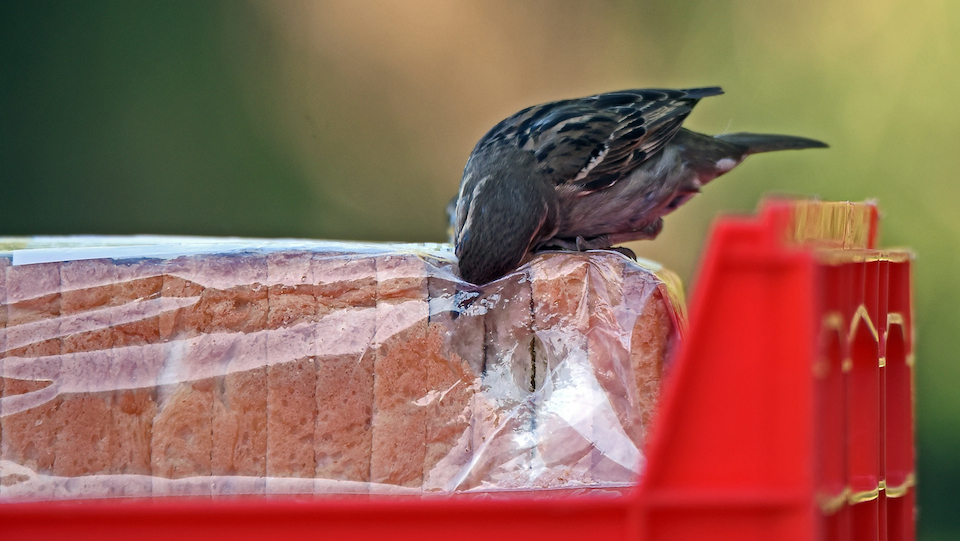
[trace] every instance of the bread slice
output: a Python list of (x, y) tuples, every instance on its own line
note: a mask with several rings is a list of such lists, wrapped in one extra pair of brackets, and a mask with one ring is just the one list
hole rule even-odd
[(163, 480), (212, 475), (213, 418), (213, 402), (215, 391), (214, 366), (221, 363), (223, 353), (230, 350), (231, 341), (223, 335), (199, 336), (204, 327), (199, 303), (205, 290), (202, 281), (199, 256), (184, 256), (165, 263), (161, 296), (166, 305), (177, 307), (159, 314), (159, 323), (164, 363), (157, 389), (157, 408), (151, 436), (151, 465), (154, 495), (210, 495), (209, 488), (177, 490), (177, 486)]
[(24, 466), (35, 472), (47, 474), (52, 473), (56, 456), (60, 400), (53, 385), (60, 373), (60, 346), (59, 319), (61, 303), (59, 262), (42, 264), (5, 267), (5, 286), (7, 299), (6, 354), (4, 361), (5, 403), (10, 406), (10, 397), (17, 397), (17, 402), (31, 404), (28, 408), (15, 413), (5, 412), (0, 421), (4, 435), (0, 459)]
[(639, 412), (640, 426), (627, 432), (637, 446), (642, 446), (651, 432), (659, 402), (661, 384), (667, 360), (673, 347), (679, 342), (681, 317), (673, 311), (683, 308), (677, 304), (682, 301), (671, 298), (672, 293), (666, 283), (660, 282), (652, 291), (644, 278), (648, 277), (648, 272), (633, 265), (627, 265), (624, 270), (623, 289), (624, 300), (630, 300), (634, 313), (640, 312), (632, 328), (630, 356), (634, 375), (634, 388), (636, 392), (636, 402), (630, 404), (632, 411)]
[(111, 301), (106, 304), (113, 306), (111, 320), (113, 355), (110, 378), (116, 382), (112, 398), (110, 449), (111, 463), (110, 470), (112, 474), (147, 476), (152, 473), (151, 454), (152, 429), (157, 407), (157, 385), (163, 361), (159, 327), (159, 316), (161, 312), (162, 261), (154, 259), (115, 261), (116, 282), (109, 285)]
[(269, 365), (267, 371), (267, 463), (266, 473), (269, 478), (286, 477), (313, 478), (316, 470), (316, 464), (314, 440), (317, 420), (317, 359), (315, 355), (316, 324), (308, 324), (290, 328), (278, 329), (267, 336), (267, 358)]
[(425, 262), (414, 254), (391, 254), (376, 258), (377, 292), (374, 380), (373, 425), (370, 482), (376, 484), (418, 488), (422, 485), (426, 435), (426, 411), (417, 403), (428, 393), (426, 365), (419, 360), (426, 347), (429, 308), (428, 299), (428, 286)]
[(60, 382), (71, 381), (74, 392), (61, 392), (57, 423), (57, 438), (54, 450), (55, 455), (53, 475), (65, 477), (112, 473), (111, 436), (116, 437), (120, 434), (112, 429), (113, 393), (109, 391), (90, 392), (97, 381), (109, 381), (113, 362), (114, 331), (111, 325), (112, 310), (108, 307), (113, 303), (112, 286), (118, 282), (117, 267), (109, 260), (66, 261), (60, 265), (60, 282), (61, 304), (59, 332), (61, 336), (61, 359)]
[(268, 308), (266, 328), (271, 330), (283, 327), (291, 327), (301, 323), (316, 322), (319, 317), (317, 312), (318, 306), (313, 266), (314, 253), (308, 252), (287, 252), (281, 251), (267, 254), (267, 274)]
[(589, 342), (595, 315), (591, 312), (590, 299), (595, 294), (592, 269), (589, 260), (581, 254), (546, 253), (536, 258), (531, 265), (534, 326), (537, 337), (534, 348), (535, 364), (543, 375), (537, 378), (537, 391), (532, 430), (538, 437), (531, 462), (543, 465), (522, 478), (522, 486), (545, 487), (564, 486), (570, 482), (585, 483), (590, 481), (589, 472), (595, 440), (593, 410), (597, 393), (596, 382), (591, 379)]
[(374, 376), (376, 353), (374, 342), (377, 320), (377, 267), (375, 257), (349, 257), (342, 254), (323, 253), (313, 255), (311, 268), (318, 313), (322, 315), (317, 325), (316, 351), (317, 367), (315, 391), (317, 419), (313, 443), (316, 460), (315, 479), (351, 482), (350, 491), (367, 492), (370, 479), (373, 442)]
[[(151, 447), (154, 421), (157, 411), (157, 387), (163, 364), (163, 350), (159, 343), (116, 346), (113, 351), (110, 379), (115, 382), (112, 400), (110, 446), (111, 464), (109, 470), (112, 474), (148, 476), (152, 474)], [(156, 329), (157, 321), (155, 315), (152, 321)]]
[(447, 483), (445, 490), (470, 490), (494, 487), (512, 487), (520, 484), (532, 453), (531, 443), (519, 445), (515, 434), (528, 433), (533, 426), (534, 394), (536, 387), (536, 370), (533, 349), (535, 338), (533, 323), (533, 303), (529, 267), (525, 266), (504, 278), (486, 286), (466, 309), (466, 314), (477, 313), (475, 317), (483, 326), (481, 369), (477, 371), (479, 378), (471, 406), (471, 447), (469, 451), (469, 464), (458, 473), (458, 478)]
[(425, 452), (423, 470), (423, 492), (428, 493), (448, 491), (451, 485), (459, 482), (458, 477), (469, 464), (473, 455), (473, 420), (476, 395), (480, 388), (480, 376), (483, 366), (484, 317), (461, 317), (465, 308), (469, 310), (471, 292), (456, 277), (450, 264), (442, 261), (430, 260), (428, 281), (429, 299), (428, 306), (429, 310), (426, 346), (422, 359), (426, 366), (428, 392), (420, 402), (426, 412), (425, 431)]
[(354, 482), (362, 485), (366, 493), (366, 485), (370, 480), (373, 443), (374, 373), (376, 354), (373, 344), (378, 310), (374, 307), (358, 308), (330, 313), (318, 322), (316, 348), (316, 384), (315, 388), (317, 419), (313, 441), (316, 460), (315, 478), (319, 479)]
[[(7, 312), (6, 277), (6, 269), (12, 264), (12, 258), (4, 255), (0, 253), (0, 420), (2, 420), (3, 414), (3, 403), (5, 384), (6, 379), (4, 373), (4, 369), (6, 353), (6, 334)], [(6, 472), (0, 471), (0, 499), (2, 499), (5, 485), (4, 478)], [(0, 421), (0, 460), (3, 459), (2, 451), (3, 447), (3, 423)]]
[[(265, 329), (268, 311), (267, 288), (267, 259), (260, 253), (183, 256), (166, 263), (161, 297), (196, 300), (160, 315), (160, 334), (164, 344), (164, 366), (152, 441), (152, 475), (161, 478), (178, 478), (219, 474), (237, 471), (237, 456), (246, 444), (256, 449), (257, 443), (241, 439), (239, 435), (242, 428), (257, 424), (255, 418), (262, 409), (249, 407), (251, 403), (258, 404), (259, 394), (249, 381), (246, 358), (263, 359), (266, 355), (266, 336), (254, 334)], [(190, 495), (211, 495), (210, 485), (184, 485)], [(180, 486), (162, 482), (154, 485), (154, 493)]]
[[(218, 388), (213, 401), (213, 446), (211, 458), (211, 471), (214, 476), (245, 477), (263, 478), (267, 471), (267, 443), (269, 435), (268, 414), (268, 385), (264, 385), (267, 369), (262, 363), (267, 356), (270, 336), (262, 332), (233, 334), (232, 350), (224, 361), (224, 374), (221, 379), (217, 379)], [(264, 486), (255, 485), (254, 491), (261, 494), (264, 490)]]
[(121, 348), (129, 346), (142, 346), (148, 344), (156, 344), (160, 342), (160, 315), (163, 311), (161, 295), (163, 284), (164, 261), (155, 259), (115, 260), (117, 282), (111, 286), (113, 303), (123, 308), (115, 309), (111, 324), (114, 331), (114, 348)]
[(266, 323), (266, 365), (263, 370), (266, 394), (266, 492), (271, 493), (282, 493), (289, 490), (279, 478), (296, 477), (313, 479), (316, 467), (314, 440), (317, 414), (316, 401), (316, 358), (315, 354), (317, 307), (316, 295), (311, 290), (313, 278), (311, 253), (300, 254), (271, 253), (267, 258), (268, 309)]

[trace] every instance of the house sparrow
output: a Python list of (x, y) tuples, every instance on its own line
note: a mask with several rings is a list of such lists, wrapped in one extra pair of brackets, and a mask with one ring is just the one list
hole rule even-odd
[(618, 243), (657, 237), (663, 226), (663, 216), (675, 210), (714, 178), (731, 170), (750, 154), (779, 150), (827, 147), (820, 141), (792, 136), (740, 133), (706, 136), (680, 127), (699, 99), (724, 93), (717, 87), (680, 90), (660, 89), (627, 90), (537, 105), (522, 110), (497, 124), (477, 143), (465, 167), (452, 219), (455, 249), (462, 278), (477, 285), (490, 282), (518, 267), (529, 253), (544, 249), (588, 250), (609, 248)]

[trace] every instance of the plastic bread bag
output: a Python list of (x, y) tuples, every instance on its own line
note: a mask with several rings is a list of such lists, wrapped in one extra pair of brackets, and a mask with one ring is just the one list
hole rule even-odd
[(122, 497), (353, 494), (494, 494), (517, 491), (618, 489), (634, 484), (643, 467), (643, 441), (655, 410), (663, 362), (679, 333), (681, 316), (668, 273), (655, 272), (614, 252), (544, 253), (502, 279), (481, 288), (461, 281), (455, 274), (455, 259), (447, 246), (161, 237), (43, 237), (0, 240), (0, 423), (0, 501)]

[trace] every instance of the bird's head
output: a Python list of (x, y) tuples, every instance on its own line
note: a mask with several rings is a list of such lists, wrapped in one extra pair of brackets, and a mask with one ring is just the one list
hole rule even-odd
[(467, 164), (456, 206), (456, 223), (455, 246), (461, 277), (472, 283), (481, 284), (497, 279), (518, 266), (534, 246), (553, 231), (556, 214), (556, 200), (552, 187), (542, 178), (530, 172), (532, 168), (524, 166), (525, 161), (534, 159), (530, 153), (517, 151), (517, 156), (506, 157), (499, 152), (474, 155)]

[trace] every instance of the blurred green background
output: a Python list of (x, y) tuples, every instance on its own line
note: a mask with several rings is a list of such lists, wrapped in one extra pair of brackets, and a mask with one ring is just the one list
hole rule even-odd
[(763, 194), (780, 191), (838, 200), (878, 198), (884, 211), (883, 244), (911, 246), (918, 254), (915, 279), (919, 342), (917, 354), (920, 532), (922, 540), (960, 539), (956, 488), (960, 486), (960, 369), (953, 359), (960, 334), (960, 208), (960, 1), (889, 0), (548, 2), (409, 0), (390, 2), (107, 1), (57, 2), (3, 0), (0, 11), (0, 235), (146, 233), (439, 241), (445, 236), (444, 206), (456, 190), (465, 160), (476, 140), (496, 122), (527, 104), (629, 87), (722, 85), (728, 94), (702, 102), (686, 125), (703, 132), (764, 131), (809, 136), (830, 142), (832, 149), (756, 156), (670, 217), (659, 240), (633, 245), (638, 254), (662, 261), (692, 283), (698, 253), (709, 223), (721, 212), (751, 212)]

